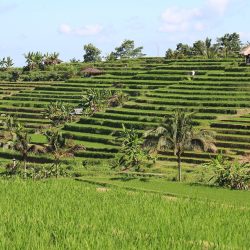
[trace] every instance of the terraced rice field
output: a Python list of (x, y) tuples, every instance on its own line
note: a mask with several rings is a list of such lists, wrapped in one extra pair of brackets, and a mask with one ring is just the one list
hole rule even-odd
[[(21, 82), (17, 83), (1, 82), (0, 103), (1, 120), (8, 114), (16, 115), (34, 134), (39, 129), (49, 127), (50, 123), (43, 115), (44, 108), (52, 101), (59, 100), (77, 106), (88, 88), (106, 88), (123, 91), (129, 95), (129, 101), (119, 108), (109, 108), (104, 112), (98, 113), (91, 117), (82, 117), (78, 122), (66, 124), (63, 129), (63, 133), (88, 147), (86, 151), (77, 153), (76, 157), (80, 159), (108, 160), (113, 158), (118, 151), (119, 145), (115, 139), (116, 135), (122, 130), (122, 123), (129, 127), (133, 127), (142, 132), (155, 126), (175, 108), (185, 108), (196, 111), (195, 119), (197, 127), (211, 129), (217, 133), (216, 140), (217, 148), (232, 157), (250, 152), (250, 68), (245, 66), (237, 66), (234, 60), (182, 60), (174, 61), (155, 58), (144, 58), (131, 61), (120, 61), (116, 63), (101, 63), (94, 65), (107, 73), (99, 77), (70, 79), (66, 82)], [(186, 152), (183, 158), (183, 162), (196, 164), (203, 163), (211, 157), (210, 153), (192, 152)], [(159, 161), (175, 161), (174, 157), (170, 151), (160, 153)], [(6, 158), (10, 152), (0, 152), (0, 156)], [(193, 79), (188, 75), (193, 70), (197, 71)]]

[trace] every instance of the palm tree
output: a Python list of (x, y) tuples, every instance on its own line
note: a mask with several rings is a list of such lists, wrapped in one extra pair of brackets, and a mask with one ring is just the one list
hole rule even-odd
[(19, 127), (16, 130), (16, 139), (14, 142), (14, 149), (19, 152), (21, 153), (23, 164), (24, 162), (24, 173), (25, 179), (27, 176), (27, 164), (28, 154), (31, 150), (32, 147), (30, 143), (31, 143), (31, 138), (28, 133), (28, 132), (24, 130), (23, 125), (22, 127), (19, 123)]
[(211, 39), (207, 37), (205, 40), (204, 45), (205, 43), (205, 53), (207, 58), (211, 58), (213, 56), (212, 53), (212, 39)]
[(3, 129), (1, 132), (0, 136), (1, 146), (11, 149), (13, 149), (14, 145), (14, 141), (16, 140), (16, 131), (20, 125), (16, 118), (13, 116), (8, 115), (4, 121), (3, 124)]
[(6, 69), (7, 69), (11, 68), (14, 64), (12, 59), (10, 58), (12, 57), (7, 57), (5, 63)]
[(26, 58), (27, 68), (29, 70), (31, 70), (35, 68), (34, 56), (34, 52), (29, 52), (26, 54), (24, 54), (25, 60)]
[(41, 52), (38, 52), (34, 53), (34, 61), (36, 66), (40, 69), (44, 69), (44, 56)]
[(177, 108), (175, 112), (168, 117), (156, 128), (146, 132), (145, 135), (146, 139), (144, 144), (156, 150), (164, 150), (171, 149), (177, 158), (178, 168), (178, 179), (180, 182), (182, 178), (181, 167), (181, 158), (185, 150), (189, 149), (193, 150), (197, 149), (205, 151), (215, 151), (216, 149), (213, 138), (214, 138), (213, 134), (205, 130), (196, 131), (193, 126), (193, 121), (194, 113), (189, 113)]
[(48, 54), (48, 53), (44, 55), (44, 64), (47, 65), (55, 65), (61, 63), (61, 60), (59, 58), (59, 53), (55, 52), (54, 52), (50, 54)]
[(28, 54), (24, 54), (24, 56), (26, 60), (27, 66), (26, 66), (28, 70), (38, 69), (42, 69), (44, 68), (44, 64), (43, 59), (44, 61), (44, 55), (40, 52), (28, 52)]
[(61, 163), (61, 160), (66, 157), (73, 157), (75, 152), (79, 151), (80, 150), (85, 150), (85, 147), (82, 145), (78, 145), (71, 143), (70, 143), (69, 139), (68, 141), (62, 133), (57, 130), (52, 130), (44, 132), (46, 137), (47, 137), (48, 143), (47, 152), (49, 152), (53, 154), (54, 158), (54, 163), (56, 179), (59, 175), (59, 167)]
[(0, 62), (0, 68), (3, 70), (7, 70), (13, 66), (14, 65), (13, 60), (9, 57), (4, 58), (6, 57), (4, 57)]

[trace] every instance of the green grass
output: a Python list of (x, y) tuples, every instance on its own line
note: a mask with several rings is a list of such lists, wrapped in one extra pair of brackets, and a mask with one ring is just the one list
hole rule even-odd
[(7, 249), (167, 249), (215, 249), (249, 249), (250, 245), (248, 238), (249, 221), (250, 211), (248, 207), (243, 208), (238, 205), (223, 205), (212, 202), (184, 199), (173, 199), (163, 195), (128, 191), (116, 188), (107, 189), (72, 180), (62, 179), (42, 182), (22, 181), (0, 181), (0, 249)]
[(196, 184), (189, 183), (185, 183), (169, 182), (164, 179), (154, 178), (145, 178), (146, 174), (144, 177), (128, 177), (124, 176), (110, 177), (93, 177), (91, 178), (83, 177), (80, 179), (92, 182), (107, 184), (112, 186), (116, 186), (124, 188), (129, 188), (151, 192), (155, 192), (164, 195), (170, 195), (178, 197), (187, 197), (195, 199), (205, 199), (226, 204), (232, 204), (242, 206), (250, 206), (250, 191), (239, 191), (231, 190), (209, 186), (205, 186)]

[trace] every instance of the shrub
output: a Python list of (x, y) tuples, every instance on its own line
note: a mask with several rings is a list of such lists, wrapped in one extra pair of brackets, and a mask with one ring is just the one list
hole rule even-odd
[(223, 155), (219, 154), (216, 158), (211, 160), (208, 164), (206, 164), (207, 167), (211, 167), (213, 171), (213, 175), (210, 179), (209, 181), (213, 181), (214, 183), (215, 184), (221, 187), (224, 187), (232, 189), (241, 190), (245, 190), (249, 188), (250, 184), (250, 169), (248, 163), (241, 163), (237, 161), (232, 162), (227, 160)]

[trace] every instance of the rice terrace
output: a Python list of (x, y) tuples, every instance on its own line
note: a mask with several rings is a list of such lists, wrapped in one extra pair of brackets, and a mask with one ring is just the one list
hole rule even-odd
[[(129, 9), (130, 0), (119, 5), (125, 11), (111, 14), (111, 10), (118, 11), (117, 7), (102, 3), (96, 11), (97, 1), (85, 4), (77, 0), (70, 3), (60, 2), (61, 8), (56, 18), (51, 11), (58, 11), (57, 5), (46, 0), (42, 3), (27, 2), (22, 5), (17, 1), (0, 3), (0, 18), (12, 18), (2, 32), (6, 36), (0, 44), (0, 249), (220, 249), (250, 249), (250, 52), (249, 33), (240, 16), (246, 14), (250, 6), (247, 1), (220, 0), (190, 1), (189, 5), (179, 2), (174, 8), (168, 0), (164, 4), (157, 0), (153, 8), (151, 0), (145, 0), (145, 7), (133, 2), (134, 10)], [(14, 22), (28, 11), (36, 16), (42, 15), (48, 19), (35, 19), (33, 23), (25, 17), (18, 23)], [(65, 23), (66, 13), (73, 23), (85, 26), (78, 27)], [(89, 13), (82, 15), (81, 10), (87, 8)], [(221, 22), (228, 19), (227, 27)], [(15, 36), (9, 31), (14, 29)], [(90, 23), (100, 22), (104, 25)]]

